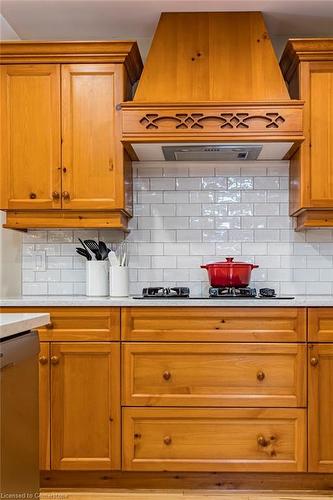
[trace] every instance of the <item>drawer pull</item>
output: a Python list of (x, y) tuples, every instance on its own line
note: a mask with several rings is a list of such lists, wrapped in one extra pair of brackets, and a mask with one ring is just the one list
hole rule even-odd
[(141, 438), (141, 434), (139, 433), (135, 433), (134, 436), (135, 439), (140, 439)]
[(50, 329), (49, 330), (54, 328), (54, 326), (52, 322), (51, 322), (47, 324), (46, 325), (46, 329)]
[(169, 371), (165, 371), (164, 370), (163, 375), (164, 380), (168, 381), (168, 379), (169, 381), (171, 377), (171, 373)]
[(269, 443), (265, 438), (263, 435), (259, 435), (257, 438), (257, 442), (259, 446), (263, 447), (267, 447)]
[(30, 199), (36, 199), (37, 197), (36, 193), (32, 192), (29, 194)]
[(258, 371), (257, 374), (257, 380), (259, 381), (263, 381), (265, 378), (265, 373), (262, 371)]
[(52, 356), (51, 358), (51, 362), (54, 366), (55, 365), (59, 364), (59, 357), (57, 356)]
[(41, 356), (39, 359), (40, 364), (43, 365), (47, 364), (48, 362), (48, 358), (45, 356)]
[(319, 359), (316, 357), (312, 357), (310, 360), (310, 364), (313, 366), (317, 366), (319, 362)]
[(172, 438), (169, 436), (165, 436), (163, 439), (164, 444), (166, 445), (170, 445), (172, 442)]

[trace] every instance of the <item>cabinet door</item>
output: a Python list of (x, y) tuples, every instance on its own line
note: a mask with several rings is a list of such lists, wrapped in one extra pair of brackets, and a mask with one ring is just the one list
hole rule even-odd
[(39, 370), (39, 458), (39, 462), (40, 470), (50, 470), (50, 379), (49, 350), (49, 342), (40, 342), (40, 352), (39, 361), (40, 365)]
[(120, 468), (120, 366), (119, 359), (120, 355), (119, 344), (105, 343), (53, 343), (51, 349), (51, 466), (53, 470), (91, 470), (116, 469)]
[(119, 121), (118, 117), (119, 113), (115, 108), (116, 104), (122, 100), (122, 72), (119, 65), (109, 64), (98, 64), (90, 65), (74, 64), (62, 66), (62, 100), (63, 156), (63, 207), (74, 209), (100, 209), (115, 208), (118, 202), (117, 197), (118, 193), (117, 184), (122, 178), (122, 164), (119, 157), (120, 146), (116, 147), (116, 140), (120, 141)]
[(332, 417), (333, 413), (333, 344), (319, 344), (309, 346), (309, 390), (308, 407), (309, 423), (308, 427), (309, 441), (309, 472), (333, 472), (333, 421)]
[(308, 156), (309, 185), (310, 206), (315, 207), (333, 207), (333, 62), (314, 62), (302, 64), (302, 93), (301, 98), (306, 100), (305, 109), (305, 129), (309, 130), (308, 146), (306, 140), (303, 147), (308, 147), (309, 154)]
[(7, 65), (2, 68), (1, 100), (2, 116), (2, 142), (1, 152), (3, 177), (1, 183), (1, 208), (16, 209), (38, 209), (61, 208), (60, 194), (61, 190), (61, 164), (60, 155), (61, 151), (60, 128), (60, 66), (56, 65), (30, 64), (32, 65)]

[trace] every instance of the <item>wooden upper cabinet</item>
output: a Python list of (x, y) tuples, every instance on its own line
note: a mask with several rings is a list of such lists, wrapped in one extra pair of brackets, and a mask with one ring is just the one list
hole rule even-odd
[(131, 159), (124, 149), (121, 140), (121, 117), (120, 103), (131, 99), (133, 84), (139, 79), (142, 69), (142, 63), (136, 42), (24, 42), (20, 43), (3, 42), (0, 47), (2, 68), (1, 103), (2, 112), (1, 163), (1, 199), (0, 208), (7, 211), (5, 227), (20, 229), (33, 228), (103, 228), (127, 229), (128, 220), (132, 215), (132, 178)]
[(52, 343), (51, 352), (51, 464), (52, 470), (95, 470), (120, 469), (120, 348), (118, 343), (68, 343)]
[(1, 169), (2, 173), (1, 190), (1, 209), (39, 209), (60, 208), (61, 177), (60, 138), (60, 66), (56, 64), (23, 64), (21, 65), (6, 65), (1, 68), (2, 75), (1, 92), (2, 126)]
[(319, 344), (310, 346), (309, 350), (308, 385), (309, 389), (308, 406), (308, 437), (309, 441), (308, 466), (309, 472), (318, 472), (333, 473), (333, 422), (332, 418), (333, 408), (333, 344)]
[(118, 176), (122, 176), (120, 160), (120, 138), (118, 132), (119, 113), (116, 109), (116, 103), (123, 99), (122, 93), (118, 89), (122, 87), (122, 73), (120, 65), (110, 64), (101, 64), (87, 65), (76, 64), (72, 65), (63, 65), (61, 69), (62, 89), (62, 132), (63, 142), (62, 146), (63, 158), (63, 208), (91, 208), (100, 209), (115, 208), (118, 204), (119, 193), (117, 189)]
[(333, 227), (333, 38), (329, 39), (298, 39), (289, 41), (281, 60), (281, 67), (289, 86), (291, 97), (304, 100), (304, 131), (305, 139), (300, 148), (291, 159), (290, 192), (290, 214), (297, 217), (297, 225), (299, 229), (315, 227)]

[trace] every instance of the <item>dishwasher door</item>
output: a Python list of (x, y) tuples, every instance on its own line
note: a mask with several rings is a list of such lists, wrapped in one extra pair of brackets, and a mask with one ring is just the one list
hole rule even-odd
[(0, 474), (0, 487), (1, 497), (7, 494), (15, 494), (15, 498), (23, 494), (22, 498), (37, 498), (36, 494), (39, 490), (39, 451), (38, 444), (39, 440), (38, 431), (39, 422), (38, 407), (39, 390), (38, 385), (38, 363), (39, 343), (38, 334), (34, 332), (25, 332), (4, 340), (0, 344), (0, 391), (1, 395), (0, 422), (1, 429)]

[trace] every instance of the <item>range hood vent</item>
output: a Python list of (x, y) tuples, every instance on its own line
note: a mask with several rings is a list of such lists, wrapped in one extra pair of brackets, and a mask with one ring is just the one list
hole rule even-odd
[[(303, 139), (303, 101), (291, 100), (261, 14), (260, 12), (182, 12), (162, 14), (133, 100), (122, 104), (123, 135), (122, 140), (130, 155), (135, 159), (134, 148), (128, 145), (156, 143), (216, 143), (237, 144), (250, 143), (246, 158), (255, 153), (252, 147), (254, 143), (290, 143), (292, 153)], [(232, 148), (210, 151), (200, 148), (176, 152), (166, 149), (167, 156), (201, 160), (209, 155), (219, 160), (233, 154)]]
[(198, 145), (190, 146), (162, 146), (162, 148), (165, 160), (170, 161), (220, 161), (252, 161), (257, 160), (263, 146), (258, 144), (252, 145), (248, 144), (244, 145), (221, 145), (207, 144), (209, 145), (196, 146)]

